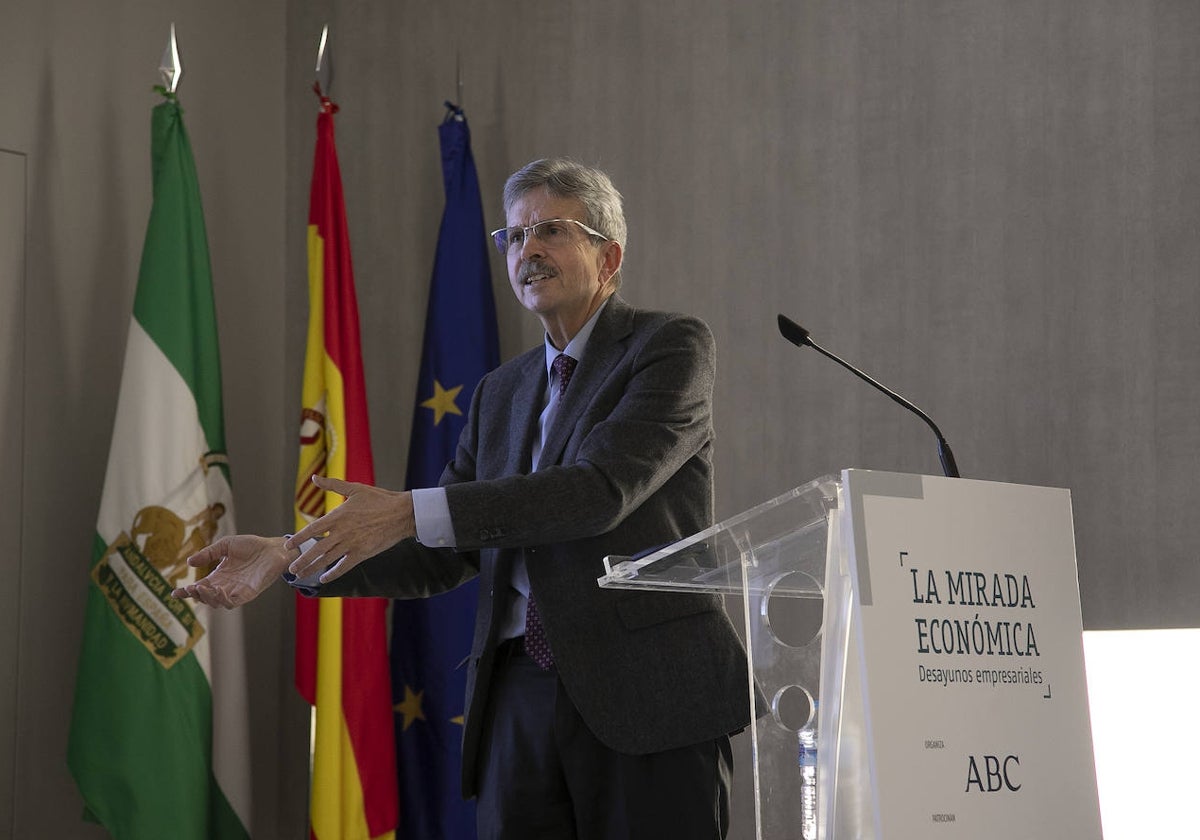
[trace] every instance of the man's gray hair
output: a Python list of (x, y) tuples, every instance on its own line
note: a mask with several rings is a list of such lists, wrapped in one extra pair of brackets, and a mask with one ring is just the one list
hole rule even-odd
[[(583, 206), (586, 218), (581, 220), (610, 239), (618, 242), (624, 252), (627, 232), (621, 196), (608, 176), (602, 171), (565, 158), (549, 158), (532, 161), (507, 178), (503, 193), (503, 205), (506, 216), (514, 203), (530, 191), (544, 187), (554, 197), (577, 199)], [(612, 278), (615, 286), (620, 284), (620, 270)]]

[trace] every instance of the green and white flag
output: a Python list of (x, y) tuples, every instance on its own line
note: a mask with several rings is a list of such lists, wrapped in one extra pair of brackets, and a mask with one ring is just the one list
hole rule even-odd
[(115, 839), (247, 838), (250, 821), (249, 749), (241, 611), (217, 611), (169, 597), (173, 587), (196, 578), (185, 558), (218, 537), (235, 531), (224, 436), (219, 356), (208, 249), (194, 162), (178, 103), (170, 96), (152, 114), (153, 198), (129, 331), (113, 435), (97, 526), (68, 752), (69, 767), (84, 798), (89, 817), (103, 824)]

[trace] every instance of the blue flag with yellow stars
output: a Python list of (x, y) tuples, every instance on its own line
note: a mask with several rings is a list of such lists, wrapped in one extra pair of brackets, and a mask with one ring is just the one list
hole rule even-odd
[[(499, 342), (479, 184), (471, 151), (469, 130), (461, 108), (447, 102), (448, 113), (439, 130), (446, 203), (440, 229), (425, 328), (421, 366), (407, 470), (408, 488), (435, 487), (445, 465), (453, 457), (472, 393), (481, 377), (499, 363)], [(401, 819), (398, 837), (428, 840), (459, 840), (476, 837), (474, 803), (461, 799), (461, 744), (466, 668), (460, 666), (470, 653), (478, 586), (474, 581), (430, 600), (394, 601), (391, 655)]]

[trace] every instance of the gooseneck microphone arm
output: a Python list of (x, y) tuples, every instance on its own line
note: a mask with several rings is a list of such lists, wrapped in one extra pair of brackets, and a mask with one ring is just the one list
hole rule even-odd
[(955, 478), (960, 476), (951, 448), (943, 435), (931, 418), (914, 404), (839, 357), (820, 346), (811, 340), (809, 331), (780, 313), (778, 319), (779, 330), (785, 339), (799, 347), (808, 346), (847, 369), (861, 379), (878, 389), (900, 405), (913, 412), (927, 424), (936, 436), (938, 444), (938, 455), (945, 476)]

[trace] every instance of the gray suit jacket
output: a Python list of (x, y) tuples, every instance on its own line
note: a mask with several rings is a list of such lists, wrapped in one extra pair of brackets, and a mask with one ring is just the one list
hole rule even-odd
[(712, 524), (712, 397), (715, 351), (710, 330), (696, 318), (636, 310), (614, 295), (602, 312), (544, 442), (538, 472), (530, 472), (530, 454), (546, 378), (544, 349), (540, 346), (497, 368), (479, 383), (455, 457), (442, 475), (458, 545), (455, 551), (427, 549), (410, 539), (369, 560), (321, 590), (321, 595), (362, 595), (409, 598), (444, 592), (479, 573), (480, 595), (468, 673), (463, 755), (463, 793), (472, 795), (499, 623), (503, 617), (514, 558), (523, 551), (560, 679), (585, 722), (600, 740), (621, 753), (644, 754), (708, 740), (747, 726), (750, 717), (744, 651), (716, 595), (604, 590), (597, 586), (605, 555), (631, 555), (700, 531)]

